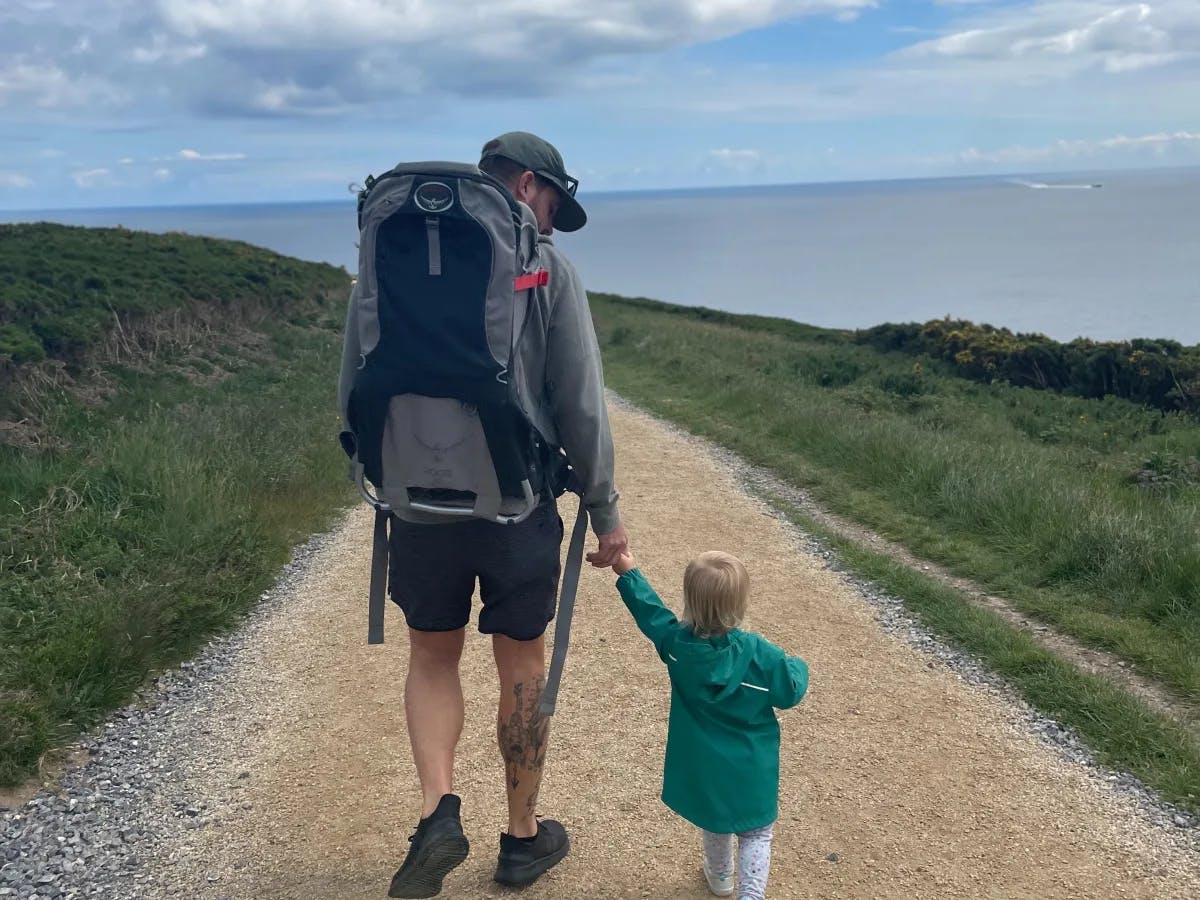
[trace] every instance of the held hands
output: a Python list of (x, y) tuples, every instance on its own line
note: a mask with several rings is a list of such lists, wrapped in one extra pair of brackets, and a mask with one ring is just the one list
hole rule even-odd
[(613, 563), (612, 568), (615, 573), (619, 576), (637, 567), (637, 562), (631, 553), (626, 551), (621, 553), (617, 560)]
[(623, 525), (619, 525), (616, 529), (608, 534), (598, 535), (598, 550), (587, 554), (586, 559), (594, 568), (607, 568), (614, 565), (623, 553), (628, 553), (629, 541)]

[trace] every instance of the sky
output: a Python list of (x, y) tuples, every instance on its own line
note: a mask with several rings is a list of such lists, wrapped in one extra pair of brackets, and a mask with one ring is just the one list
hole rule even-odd
[(0, 210), (348, 199), (348, 186), (404, 160), (475, 160), (484, 141), (506, 130), (533, 130), (557, 144), (585, 192), (1030, 172), (1042, 173), (1200, 164), (1200, 0), (672, 0), (0, 0)]

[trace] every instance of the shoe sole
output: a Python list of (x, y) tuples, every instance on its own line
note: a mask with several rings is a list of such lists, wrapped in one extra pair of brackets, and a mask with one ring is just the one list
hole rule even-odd
[(469, 842), (464, 835), (452, 835), (432, 843), (416, 858), (414, 867), (402, 880), (394, 877), (388, 892), (388, 897), (415, 900), (435, 897), (441, 892), (443, 880), (451, 871), (465, 860), (469, 853)]
[(508, 864), (501, 858), (494, 877), (496, 882), (509, 887), (523, 887), (533, 882), (568, 855), (570, 848), (569, 840), (566, 840), (562, 847), (548, 855), (524, 864), (518, 865)]

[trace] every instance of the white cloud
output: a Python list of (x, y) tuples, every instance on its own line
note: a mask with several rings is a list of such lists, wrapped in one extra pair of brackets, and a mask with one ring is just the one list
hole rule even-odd
[(135, 47), (130, 53), (130, 59), (137, 63), (151, 65), (162, 62), (177, 65), (202, 58), (207, 55), (208, 47), (202, 43), (173, 42), (169, 37), (161, 33), (155, 33), (148, 46)]
[(333, 113), (341, 110), (346, 105), (336, 91), (326, 86), (318, 89), (305, 88), (292, 81), (284, 83), (260, 83), (248, 94), (251, 98), (249, 108), (254, 111), (267, 114), (285, 114), (302, 111), (311, 114)]
[(239, 160), (247, 158), (245, 153), (219, 153), (203, 154), (197, 151), (190, 149), (183, 149), (178, 152), (174, 158), (185, 160), (203, 161), (226, 160)]
[(175, 172), (170, 166), (135, 160), (133, 164), (116, 168), (105, 166), (90, 168), (77, 168), (69, 173), (69, 178), (79, 190), (100, 192), (116, 188), (123, 192), (152, 191), (167, 183), (176, 181)]
[(696, 68), (648, 77), (644, 88), (621, 99), (626, 106), (685, 112), (712, 122), (782, 123), (847, 121), (918, 116), (959, 119), (970, 128), (986, 120), (1038, 121), (1043, 134), (1051, 123), (1073, 123), (1092, 128), (1107, 122), (1116, 129), (1190, 128), (1200, 105), (1200, 0), (1159, 0), (1151, 5), (1110, 0), (1036, 0), (1020, 3), (958, 4), (951, 25), (936, 39), (916, 41), (906, 48), (864, 65), (812, 67), (801, 62), (773, 64), (763, 72), (751, 66), (728, 66), (716, 72)]
[[(608, 173), (588, 182), (625, 187), (634, 168), (645, 166), (643, 182), (682, 181), (707, 172), (711, 183), (866, 174), (894, 163), (912, 166), (932, 153), (974, 145), (974, 150), (945, 155), (945, 168), (1034, 165), (1040, 160), (1191, 158), (1200, 103), (1200, 0), (934, 0), (951, 24), (932, 31), (900, 0), (892, 0), (890, 15), (842, 29), (850, 55), (768, 60), (671, 50), (806, 16), (852, 17), (882, 3), (868, 0), (229, 0), (0, 0), (0, 147), (10, 135), (20, 143), (0, 164), (21, 170), (42, 185), (119, 182), (115, 196), (163, 188), (154, 178), (167, 178), (183, 192), (217, 196), (223, 185), (256, 190), (265, 177), (296, 184), (304, 166), (329, 167), (328, 183), (340, 185), (384, 157), (440, 146), (457, 157), (478, 149), (476, 129), (499, 130), (535, 110), (575, 163)], [(617, 122), (648, 134), (645, 150), (630, 155), (609, 134), (592, 141), (595, 122)], [(885, 28), (906, 34), (907, 50), (866, 60), (873, 33)], [(68, 161), (35, 160), (47, 141), (70, 150)], [(212, 123), (229, 116), (293, 119), (284, 123)], [(1092, 142), (1053, 141), (1060, 136), (1100, 135)]]
[(18, 56), (0, 63), (0, 106), (30, 104), (41, 108), (74, 105), (81, 102), (76, 91), (77, 86), (65, 71), (53, 63), (32, 63), (26, 57)]
[(93, 169), (76, 171), (71, 173), (71, 178), (79, 188), (85, 189), (102, 187), (115, 186), (117, 182), (111, 170), (106, 168), (95, 168)]
[(29, 188), (33, 186), (33, 181), (29, 178), (17, 172), (5, 171), (0, 171), (0, 189), (14, 189), (16, 190)]
[(1091, 68), (1117, 73), (1165, 65), (1200, 56), (1200, 4), (1192, 0), (1161, 0), (1155, 3), (1134, 3), (1111, 0), (1039, 0), (1033, 3), (985, 12), (947, 34), (907, 48), (898, 55), (910, 61), (956, 60), (964, 64), (1011, 64), (1007, 70), (1015, 76), (1053, 77), (1073, 74)]
[(764, 169), (766, 161), (763, 153), (757, 149), (724, 147), (710, 150), (708, 154), (709, 166), (703, 167), (705, 171), (712, 172), (715, 168), (743, 174), (760, 171)]
[(751, 149), (719, 148), (710, 151), (709, 155), (718, 162), (734, 166), (743, 166), (757, 163), (761, 161), (762, 155), (759, 150)]
[(971, 148), (949, 156), (935, 157), (928, 161), (935, 163), (988, 164), (1023, 166), (1063, 161), (1082, 161), (1108, 157), (1105, 161), (1122, 154), (1147, 153), (1160, 158), (1172, 152), (1189, 152), (1200, 156), (1200, 132), (1177, 131), (1131, 136), (1121, 135), (1100, 139), (1059, 140), (1046, 145), (1028, 147), (1019, 145), (990, 150)]
[[(126, 101), (145, 114), (260, 117), (357, 115), (370, 106), (392, 117), (413, 118), (454, 96), (528, 100), (554, 94), (619, 96), (622, 103), (681, 102), (698, 114), (743, 117), (776, 111), (814, 118), (862, 118), (917, 106), (947, 112), (993, 102), (995, 90), (1018, 90), (1098, 70), (1127, 82), (1152, 71), (1179, 71), (1200, 61), (1200, 3), (1195, 0), (1028, 0), (1018, 3), (938, 0), (952, 10), (953, 24), (940, 35), (914, 34), (912, 46), (876, 63), (814, 68), (801, 59), (744, 69), (722, 64), (711, 90), (698, 91), (676, 61), (658, 71), (656, 53), (808, 16), (855, 17), (883, 0), (469, 0), (107, 0), (102, 4), (68, 0), (52, 7), (32, 4), (18, 20), (1, 20), (0, 106), (112, 105)], [(1106, 98), (1092, 85), (1076, 95), (1111, 113), (1124, 98)], [(5, 67), (25, 66), (20, 92), (5, 81)], [(667, 83), (661, 88), (638, 94), (651, 79)]]
[[(0, 59), (27, 54), (26, 64), (56, 69), (71, 90), (53, 90), (55, 72), (25, 78), (47, 108), (85, 105), (79, 87), (106, 94), (102, 87), (121, 86), (126, 99), (176, 114), (182, 109), (215, 115), (282, 116), (341, 112), (375, 102), (393, 109), (407, 98), (424, 108), (445, 95), (525, 97), (575, 90), (592, 75), (589, 64), (650, 54), (811, 15), (853, 18), (882, 0), (68, 0), (53, 6), (27, 6), (15, 19), (0, 11)], [(0, 81), (0, 105), (11, 92)]]
[(640, 0), (636, 4), (623, 0), (500, 0), (486, 4), (471, 0), (408, 0), (402, 4), (385, 0), (159, 0), (163, 21), (179, 35), (198, 40), (214, 35), (237, 44), (264, 48), (419, 47), (435, 43), (445, 52), (475, 41), (475, 49), (498, 48), (508, 58), (528, 61), (533, 34), (569, 43), (603, 47), (608, 53), (648, 46), (673, 46), (720, 37), (782, 20), (809, 15), (852, 15), (878, 5), (878, 0)]

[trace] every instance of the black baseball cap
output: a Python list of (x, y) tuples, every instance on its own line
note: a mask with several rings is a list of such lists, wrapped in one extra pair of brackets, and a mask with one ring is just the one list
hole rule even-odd
[(503, 134), (484, 145), (481, 161), (494, 156), (503, 157), (523, 166), (553, 184), (561, 194), (561, 202), (553, 224), (556, 229), (563, 232), (572, 232), (581, 229), (587, 222), (586, 213), (575, 197), (579, 181), (567, 174), (562, 156), (556, 148), (547, 141), (529, 132), (517, 131)]

